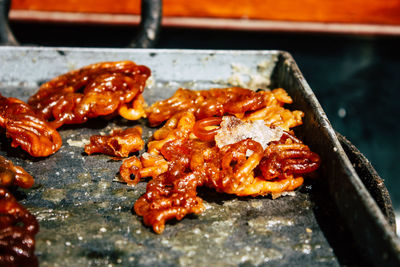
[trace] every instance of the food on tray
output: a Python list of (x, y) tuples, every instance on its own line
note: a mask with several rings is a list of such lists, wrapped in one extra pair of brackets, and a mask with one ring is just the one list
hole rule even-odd
[[(65, 124), (81, 124), (94, 117), (119, 114), (129, 120), (136, 120), (146, 116), (151, 126), (165, 125), (155, 131), (145, 153), (138, 157), (134, 156), (124, 160), (120, 170), (121, 177), (129, 185), (136, 185), (141, 178), (150, 177), (145, 193), (134, 204), (134, 211), (142, 217), (145, 225), (151, 226), (156, 233), (162, 233), (168, 220), (174, 219), (181, 220), (188, 214), (198, 214), (204, 211), (203, 201), (197, 194), (197, 187), (206, 186), (219, 192), (243, 196), (262, 196), (270, 194), (274, 198), (302, 186), (304, 176), (316, 170), (320, 164), (320, 157), (296, 137), (291, 129), (302, 124), (303, 111), (290, 111), (282, 106), (293, 101), (282, 87), (271, 91), (257, 91), (236, 87), (196, 91), (180, 88), (171, 98), (157, 102), (147, 108), (142, 94), (145, 84), (151, 73), (148, 68), (130, 61), (94, 63), (93, 64), (60, 76), (42, 85), (37, 93), (29, 99), (28, 105), (17, 99), (0, 96), (0, 126), (5, 128), (7, 136), (13, 138), (12, 147), (20, 146), (34, 156), (47, 156), (57, 151), (61, 145), (61, 138), (55, 129)], [(39, 228), (36, 218), (16, 200), (6, 188), (14, 185), (26, 188), (33, 186), (34, 179), (20, 167), (14, 166), (12, 162), (0, 156), (0, 265), (37, 266), (38, 262), (34, 254), (35, 236)], [(93, 135), (85, 149), (86, 154), (101, 153), (113, 156), (124, 157), (143, 149), (142, 127), (136, 126), (125, 130), (115, 130), (109, 135)]]
[(17, 202), (17, 201), (6, 188), (12, 186), (16, 185), (24, 188), (28, 188), (32, 186), (34, 182), (33, 178), (23, 168), (16, 166), (10, 161), (0, 156), (0, 266), (38, 266), (37, 258), (34, 254), (35, 242), (34, 238), (39, 229), (38, 223), (36, 219), (30, 212)]
[[(129, 185), (135, 185), (139, 182), (142, 177), (155, 177), (167, 171), (168, 169), (168, 163), (162, 155), (155, 155), (148, 153), (143, 153), (139, 159), (134, 156), (127, 159), (123, 161), (123, 163), (120, 168), (120, 174), (124, 181)], [(130, 179), (132, 174), (134, 175), (134, 179)]]
[(144, 148), (144, 142), (141, 136), (142, 134), (142, 129), (139, 125), (125, 130), (115, 129), (111, 134), (107, 136), (101, 135), (95, 135), (90, 137), (90, 144), (85, 145), (85, 151), (88, 155), (95, 153), (101, 153), (113, 156), (122, 157), (128, 157), (130, 153), (136, 152)]
[(267, 125), (272, 125), (279, 126), (286, 130), (300, 124), (304, 112), (298, 111), (290, 111), (283, 108), (283, 105), (292, 103), (292, 99), (287, 95), (286, 91), (280, 88), (270, 91), (265, 91), (255, 92), (251, 90), (237, 87), (230, 88), (205, 90), (197, 91), (186, 89), (180, 89), (170, 98), (153, 104), (147, 110), (147, 115), (149, 122), (152, 126), (156, 126), (169, 119), (174, 115), (180, 112), (185, 111), (193, 113), (197, 119), (201, 119), (216, 116), (220, 117), (227, 114), (235, 115), (237, 117), (246, 120), (257, 120), (261, 119), (265, 121)]
[(147, 116), (151, 125), (158, 125), (166, 121), (162, 127), (154, 132), (152, 139), (148, 144), (148, 149), (140, 158), (134, 157), (125, 160), (120, 169), (121, 177), (129, 184), (134, 185), (143, 177), (152, 177), (147, 186), (146, 191), (135, 203), (134, 210), (143, 220), (146, 225), (151, 226), (156, 233), (163, 232), (166, 221), (174, 218), (180, 220), (189, 213), (199, 214), (205, 209), (201, 199), (197, 195), (197, 186), (207, 186), (220, 192), (242, 196), (255, 196), (271, 194), (275, 198), (286, 192), (292, 191), (303, 184), (303, 176), (316, 170), (320, 163), (320, 158), (298, 139), (290, 129), (302, 123), (303, 112), (284, 109), (283, 104), (292, 103), (292, 100), (283, 89), (256, 92), (246, 89), (236, 87), (232, 88), (195, 91), (181, 88), (169, 99), (155, 103), (147, 109)]
[(7, 136), (13, 139), (11, 146), (16, 147), (21, 146), (22, 149), (26, 151), (31, 155), (35, 157), (43, 157), (48, 156), (58, 151), (62, 144), (62, 140), (58, 132), (43, 119), (42, 119), (40, 115), (36, 114), (29, 105), (18, 99), (10, 97), (6, 98), (0, 94), (0, 127), (4, 128)]
[(144, 116), (144, 100), (142, 96), (146, 81), (151, 74), (150, 69), (145, 66), (137, 65), (131, 61), (121, 61), (119, 62), (104, 62), (90, 65), (77, 70), (72, 71), (57, 77), (41, 86), (38, 92), (29, 99), (28, 103), (56, 128), (60, 127), (64, 124), (78, 124), (86, 122), (90, 118), (108, 115), (113, 115), (117, 113), (126, 118), (131, 120), (135, 120)]
[(17, 202), (17, 201), (7, 189), (0, 186), (0, 266), (38, 266), (38, 262), (36, 256), (34, 255), (35, 243), (35, 236), (39, 230), (39, 226), (37, 220), (30, 212)]
[(22, 167), (16, 166), (9, 160), (1, 156), (0, 157), (0, 186), (8, 187), (14, 185), (24, 188), (29, 188), (34, 184), (34, 180), (32, 176), (25, 171)]

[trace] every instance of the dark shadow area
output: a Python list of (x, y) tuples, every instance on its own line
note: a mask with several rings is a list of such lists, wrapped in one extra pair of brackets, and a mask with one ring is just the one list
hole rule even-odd
[(127, 46), (132, 38), (136, 35), (137, 29), (133, 29), (129, 27), (98, 26), (88, 25), (51, 24), (46, 23), (12, 23), (11, 25), (14, 35), (22, 46), (31, 45), (43, 46), (62, 47), (111, 47), (118, 48)]
[(19, 158), (25, 161), (38, 162), (42, 161), (43, 160), (47, 158), (45, 157), (34, 157), (30, 155), (27, 151), (25, 151), (19, 146), (15, 148), (11, 146), (13, 138), (7, 138), (5, 134), (0, 134), (0, 147), (1, 151), (5, 151), (4, 155), (9, 158)]
[(315, 204), (314, 209), (314, 213), (319, 226), (334, 252), (338, 260), (342, 266), (368, 266), (363, 258), (357, 253), (356, 246), (352, 240), (352, 235), (346, 228), (333, 202), (328, 197), (328, 189), (322, 184), (317, 182), (313, 183), (308, 182), (305, 186), (312, 187), (312, 193), (310, 194), (311, 198)]

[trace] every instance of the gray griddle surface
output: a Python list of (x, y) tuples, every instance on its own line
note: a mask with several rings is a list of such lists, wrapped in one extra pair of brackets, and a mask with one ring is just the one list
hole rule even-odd
[[(199, 195), (205, 199), (206, 211), (198, 216), (187, 216), (181, 221), (168, 223), (162, 235), (154, 234), (151, 229), (144, 226), (140, 217), (132, 212), (133, 203), (145, 190), (146, 182), (141, 182), (137, 187), (130, 187), (116, 180), (121, 162), (104, 155), (85, 155), (82, 143), (92, 135), (102, 133), (107, 134), (116, 128), (127, 128), (139, 124), (144, 127), (143, 134), (146, 142), (155, 129), (147, 127), (145, 119), (134, 123), (118, 118), (107, 121), (103, 119), (94, 119), (83, 125), (61, 127), (60, 132), (64, 145), (56, 154), (44, 159), (32, 158), (22, 150), (10, 148), (10, 142), (3, 134), (0, 138), (1, 154), (27, 170), (35, 179), (34, 187), (27, 190), (18, 189), (18, 196), (23, 204), (38, 218), (40, 231), (36, 239), (36, 253), (42, 266), (204, 266), (208, 264), (220, 266), (252, 266), (269, 265), (292, 266), (295, 262), (307, 266), (338, 266), (339, 262), (319, 225), (315, 212), (317, 208), (310, 191), (305, 188), (294, 193), (274, 200), (269, 197), (243, 198), (217, 193), (210, 189), (201, 189)], [(36, 91), (41, 83), (67, 71), (92, 63), (110, 60), (130, 60), (149, 66), (153, 71), (153, 80), (146, 90), (145, 97), (148, 103), (168, 97), (181, 86), (196, 89), (215, 87), (224, 87), (236, 82), (259, 87), (267, 87), (278, 53), (216, 54), (212, 52), (163, 54), (115, 50), (99, 51), (72, 49), (21, 50), (15, 49), (13, 53), (1, 54), (3, 62), (9, 62), (0, 66), (0, 92), (7, 97), (16, 97), (25, 100)]]

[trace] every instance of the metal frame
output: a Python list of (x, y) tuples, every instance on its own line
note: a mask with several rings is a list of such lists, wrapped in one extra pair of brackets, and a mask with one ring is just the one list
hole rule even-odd
[[(144, 63), (153, 69), (155, 77), (164, 82), (179, 81), (183, 83), (195, 81), (204, 85), (213, 84), (221, 79), (226, 80), (230, 73), (230, 63), (238, 62), (256, 67), (259, 60), (268, 60), (273, 68), (271, 79), (271, 87), (284, 87), (294, 99), (293, 109), (299, 109), (305, 112), (304, 124), (296, 132), (300, 138), (322, 157), (323, 164), (320, 170), (318, 183), (322, 185), (325, 202), (334, 203), (336, 209), (329, 222), (336, 219), (340, 222), (333, 225), (337, 228), (344, 227), (348, 229), (348, 239), (352, 239), (359, 254), (350, 249), (349, 253), (363, 256), (359, 259), (377, 266), (398, 266), (400, 262), (400, 242), (393, 230), (394, 223), (390, 199), (379, 177), (361, 154), (347, 145), (345, 140), (336, 134), (330, 124), (328, 119), (290, 54), (280, 51), (256, 51), (170, 50), (101, 49), (12, 47), (1, 47), (0, 52), (0, 59), (8, 64), (0, 65), (0, 73), (4, 73), (0, 80), (6, 90), (10, 90), (23, 96), (24, 86), (35, 88), (42, 82), (67, 69), (72, 65), (76, 67), (96, 61), (127, 59), (131, 58)], [(53, 177), (42, 181), (50, 184), (63, 183), (69, 180), (54, 174), (61, 159), (66, 165), (72, 163), (64, 160), (66, 155), (60, 152), (48, 159), (50, 164), (35, 163), (29, 168), (37, 168), (37, 173), (43, 173), (46, 166), (55, 166), (55, 170), (49, 169)], [(168, 82), (156, 92), (148, 91), (154, 97), (164, 98), (168, 92)], [(30, 161), (16, 156), (18, 165), (30, 166)], [(35, 201), (41, 201), (40, 192), (32, 191)], [(90, 156), (85, 164), (92, 160), (94, 165), (100, 163)], [(105, 177), (112, 177), (113, 173), (112, 169), (105, 169), (111, 173)], [(169, 231), (172, 236), (179, 228)], [(190, 221), (186, 219), (187, 226), (191, 229)], [(20, 91), (12, 88), (13, 82)], [(96, 168), (90, 168), (91, 171), (96, 172)], [(147, 239), (153, 242), (154, 237)], [(375, 190), (374, 184), (379, 187)]]
[[(141, 0), (141, 17), (140, 21), (139, 30), (136, 37), (129, 43), (128, 47), (133, 48), (150, 48), (154, 46), (158, 39), (160, 32), (162, 16), (162, 0)], [(0, 45), (8, 45), (15, 46), (19, 45), (18, 41), (13, 34), (11, 29), (9, 25), (9, 12), (11, 4), (11, 0), (0, 0)]]

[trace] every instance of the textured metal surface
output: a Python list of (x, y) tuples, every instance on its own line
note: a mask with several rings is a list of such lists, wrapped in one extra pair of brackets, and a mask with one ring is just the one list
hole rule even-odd
[[(27, 48), (2, 47), (0, 51), (0, 91), (3, 95), (18, 97), (26, 100), (42, 82), (67, 71), (95, 62), (113, 60), (130, 60), (149, 66), (153, 71), (153, 77), (145, 93), (146, 100), (150, 103), (170, 96), (180, 86), (196, 89), (225, 86), (232, 84), (254, 87), (283, 86), (295, 100), (293, 107), (306, 111), (305, 124), (296, 131), (312, 148), (322, 156), (323, 164), (316, 179), (292, 195), (273, 200), (268, 197), (252, 198), (239, 198), (221, 194), (205, 189), (200, 192), (206, 203), (207, 210), (199, 216), (190, 216), (177, 223), (168, 223), (164, 235), (157, 235), (142, 224), (141, 218), (133, 214), (131, 210), (133, 203), (145, 190), (144, 182), (133, 188), (114, 181), (121, 163), (102, 155), (87, 156), (77, 144), (92, 135), (101, 132), (107, 133), (116, 127), (125, 128), (137, 124), (120, 119), (109, 121), (95, 119), (84, 125), (63, 127), (60, 131), (64, 144), (59, 152), (45, 159), (34, 159), (22, 151), (9, 148), (10, 142), (3, 135), (0, 139), (1, 153), (23, 167), (36, 178), (35, 188), (27, 190), (19, 190), (22, 201), (38, 218), (41, 228), (37, 238), (37, 254), (42, 266), (65, 266), (71, 264), (94, 266), (142, 265), (146, 266), (205, 265), (209, 263), (230, 266), (244, 265), (253, 266), (270, 264), (292, 266), (294, 262), (309, 266), (335, 266), (345, 263), (357, 264), (359, 259), (350, 244), (354, 241), (361, 249), (368, 245), (379, 252), (378, 244), (388, 251), (388, 258), (376, 257), (376, 253), (366, 250), (367, 259), (375, 257), (375, 263), (397, 263), (398, 242), (383, 215), (355, 173), (326, 118), (290, 56), (281, 52), (271, 52), (159, 50), (138, 50)], [(345, 235), (337, 245), (334, 235), (340, 235), (342, 226), (325, 219), (320, 215), (326, 211), (323, 203), (336, 203), (334, 212), (340, 213), (344, 218), (343, 222), (350, 227), (354, 235)], [(148, 138), (154, 129), (147, 128), (144, 120), (137, 122), (144, 127), (144, 137)], [(354, 224), (364, 222), (367, 231), (354, 231)], [(341, 253), (341, 245), (350, 251)], [(313, 188), (330, 191), (329, 195)]]
[(392, 228), (393, 232), (397, 231), (396, 230), (396, 221), (391, 198), (382, 178), (379, 175), (368, 160), (347, 138), (340, 134), (336, 133), (339, 140), (343, 148), (350, 160), (357, 173), (365, 186), (375, 201)]
[(324, 167), (319, 169), (319, 174), (325, 178), (320, 180), (320, 186), (325, 188), (335, 206), (337, 212), (340, 217), (339, 221), (343, 224), (352, 238), (358, 252), (367, 264), (378, 266), (398, 266), (400, 262), (400, 243), (391, 226), (366, 188), (348, 159), (337, 138), (324, 112), (318, 103), (291, 56), (286, 54), (281, 56), (281, 60), (278, 61), (277, 70), (273, 75), (274, 85), (286, 88), (294, 100), (293, 108), (300, 108), (308, 115), (304, 119), (304, 124), (296, 129), (296, 133), (319, 154), (325, 163)]

